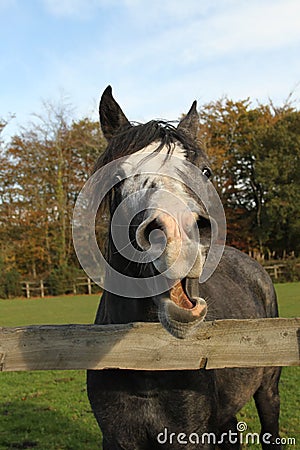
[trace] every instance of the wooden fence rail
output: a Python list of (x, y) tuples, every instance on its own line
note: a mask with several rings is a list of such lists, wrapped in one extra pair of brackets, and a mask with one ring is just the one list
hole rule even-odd
[[(45, 296), (49, 294), (48, 290), (49, 291), (47, 283), (43, 280), (39, 280), (35, 281), (21, 281), (21, 287), (23, 295), (27, 298), (38, 297), (44, 298)], [(67, 289), (75, 295), (78, 293), (78, 287), (83, 287), (84, 293), (91, 295), (93, 286), (97, 286), (98, 290), (100, 290), (99, 286), (92, 280), (86, 276), (81, 277), (77, 277), (72, 285)]]
[(286, 269), (286, 265), (284, 264), (275, 264), (268, 266), (264, 266), (264, 268), (274, 280), (278, 280), (279, 277), (285, 273)]
[[(292, 268), (288, 266), (286, 262), (282, 263), (281, 263), (269, 265), (263, 265), (264, 268), (269, 274), (274, 281), (277, 281), (280, 277), (288, 275)], [(298, 270), (300, 269), (300, 265), (299, 263), (295, 263), (293, 268)]]
[(277, 318), (275, 319), (223, 320), (204, 323), (192, 337), (182, 340), (173, 337), (163, 329), (159, 323), (135, 323), (124, 325), (52, 325), (11, 328), (0, 328), (0, 371), (62, 370), (75, 369), (103, 369), (108, 368), (152, 370), (174, 370), (207, 368), (282, 366), (299, 366), (300, 330), (300, 318), (287, 319)]

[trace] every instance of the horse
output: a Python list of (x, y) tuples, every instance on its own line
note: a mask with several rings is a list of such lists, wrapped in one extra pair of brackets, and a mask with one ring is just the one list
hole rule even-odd
[[(270, 277), (256, 261), (235, 248), (225, 246), (213, 272), (204, 282), (199, 283), (199, 275), (203, 272), (212, 242), (214, 216), (208, 214), (207, 201), (200, 196), (211, 182), (212, 172), (208, 158), (198, 138), (199, 119), (196, 101), (176, 127), (168, 122), (153, 120), (144, 124), (130, 123), (112, 94), (112, 89), (109, 85), (102, 95), (99, 108), (102, 131), (109, 144), (95, 165), (94, 173), (113, 163), (113, 169), (108, 171), (115, 180), (104, 201), (109, 212), (109, 232), (106, 258), (110, 267), (122, 277), (105, 287), (96, 316), (95, 324), (124, 324), (134, 322), (159, 322), (176, 339), (184, 339), (195, 332), (204, 320), (269, 318), (278, 317), (276, 296)], [(279, 435), (279, 412), (280, 404), (278, 387), (280, 367), (240, 368), (208, 370), (147, 371), (139, 370), (88, 370), (87, 375), (87, 391), (92, 410), (102, 432), (104, 450), (132, 450), (181, 449), (184, 441), (185, 449), (221, 449), (236, 450), (241, 448), (236, 414), (253, 396), (261, 424), (260, 441), (263, 449), (281, 450)], [(130, 243), (132, 248), (131, 254), (125, 254), (121, 251)], [(199, 173), (190, 177), (189, 164)], [(116, 214), (121, 225), (117, 226), (113, 219)], [(140, 260), (131, 256), (141, 252), (142, 256)]]

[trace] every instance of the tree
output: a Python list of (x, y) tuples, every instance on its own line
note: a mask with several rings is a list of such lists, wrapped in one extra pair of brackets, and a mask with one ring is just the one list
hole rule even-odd
[[(250, 252), (258, 252), (262, 258), (266, 254), (282, 254), (286, 252), (299, 251), (294, 236), (298, 229), (298, 222), (296, 210), (299, 211), (299, 160), (299, 112), (287, 105), (275, 110), (272, 104), (251, 107), (250, 99), (234, 102), (226, 98), (204, 106), (200, 112), (201, 134), (216, 171), (217, 187), (223, 201), (228, 221), (228, 239), (230, 243)], [(288, 235), (293, 237), (293, 244), (282, 249)]]
[[(64, 105), (54, 106), (46, 103), (44, 112), (33, 124), (12, 137), (9, 143), (4, 145), (1, 139), (1, 132), (5, 129), (6, 121), (0, 120), (0, 258), (3, 269), (3, 287), (8, 279), (17, 279), (17, 271), (25, 276), (59, 278), (63, 287), (65, 279), (75, 273), (72, 268), (79, 265), (72, 245), (71, 226), (73, 209), (80, 190), (91, 173), (94, 164), (106, 145), (98, 124), (86, 118), (72, 122), (69, 108)], [(224, 205), (228, 224), (228, 243), (243, 250), (260, 256), (281, 257), (290, 254), (300, 255), (300, 112), (288, 104), (276, 109), (272, 104), (253, 106), (248, 98), (237, 102), (224, 98), (203, 106), (200, 111), (200, 137), (211, 159), (216, 177), (216, 186)], [(102, 217), (97, 231), (100, 235), (100, 242), (104, 239), (104, 218)]]
[(268, 232), (267, 247), (281, 257), (293, 253), (300, 254), (300, 113), (292, 108), (286, 108), (276, 112), (275, 121), (273, 127), (264, 135), (263, 142), (265, 153), (258, 168), (260, 179), (266, 179), (267, 188), (266, 189), (264, 209), (265, 219), (268, 225)]
[(0, 213), (5, 232), (0, 237), (2, 243), (13, 242), (13, 251), (11, 257), (15, 259), (23, 274), (30, 274), (34, 277), (38, 274), (49, 273), (53, 268), (64, 266), (70, 263), (75, 264), (76, 258), (73, 250), (71, 232), (71, 223), (74, 204), (81, 188), (88, 177), (95, 161), (105, 146), (105, 142), (100, 130), (99, 124), (92, 122), (88, 119), (83, 119), (77, 122), (72, 122), (68, 117), (67, 111), (62, 107), (57, 108), (47, 105), (45, 114), (28, 129), (24, 129), (17, 135), (13, 137), (4, 154), (2, 186), (2, 201), (0, 205)]

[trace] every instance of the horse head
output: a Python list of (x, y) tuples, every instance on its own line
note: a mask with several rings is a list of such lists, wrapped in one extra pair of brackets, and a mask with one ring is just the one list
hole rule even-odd
[(103, 93), (100, 103), (100, 120), (103, 132), (108, 142), (108, 147), (96, 165), (96, 170), (114, 161), (110, 175), (115, 181), (109, 193), (110, 225), (110, 233), (109, 264), (126, 278), (123, 285), (126, 298), (126, 284), (138, 280), (136, 286), (139, 293), (135, 297), (151, 297), (158, 308), (159, 320), (166, 329), (177, 337), (184, 337), (193, 331), (204, 320), (207, 310), (206, 302), (193, 287), (198, 285), (198, 280), (203, 270), (210, 245), (212, 222), (208, 209), (211, 184), (209, 180), (211, 172), (207, 156), (199, 144), (197, 135), (199, 120), (195, 101), (187, 114), (176, 127), (164, 121), (151, 121), (145, 124), (132, 125), (112, 95), (110, 86)]

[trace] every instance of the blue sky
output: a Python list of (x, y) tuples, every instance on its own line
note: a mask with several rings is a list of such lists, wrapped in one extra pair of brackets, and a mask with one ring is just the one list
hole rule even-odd
[(97, 119), (97, 108), (100, 94), (107, 85), (111, 83), (115, 95), (130, 120), (144, 121), (154, 118), (176, 119), (189, 108), (194, 98), (203, 103), (228, 95), (235, 100), (250, 96), (253, 100), (265, 101), (270, 97), (279, 105), (286, 99), (291, 90), (295, 90), (294, 98), (299, 106), (300, 89), (300, 0), (65, 0), (0, 0), (0, 29), (1, 41), (0, 80), (1, 92), (0, 117), (7, 117), (11, 112), (16, 115), (6, 133), (12, 132), (29, 121), (33, 112), (40, 113), (42, 100), (58, 101), (64, 95), (75, 107), (74, 117), (89, 116)]

